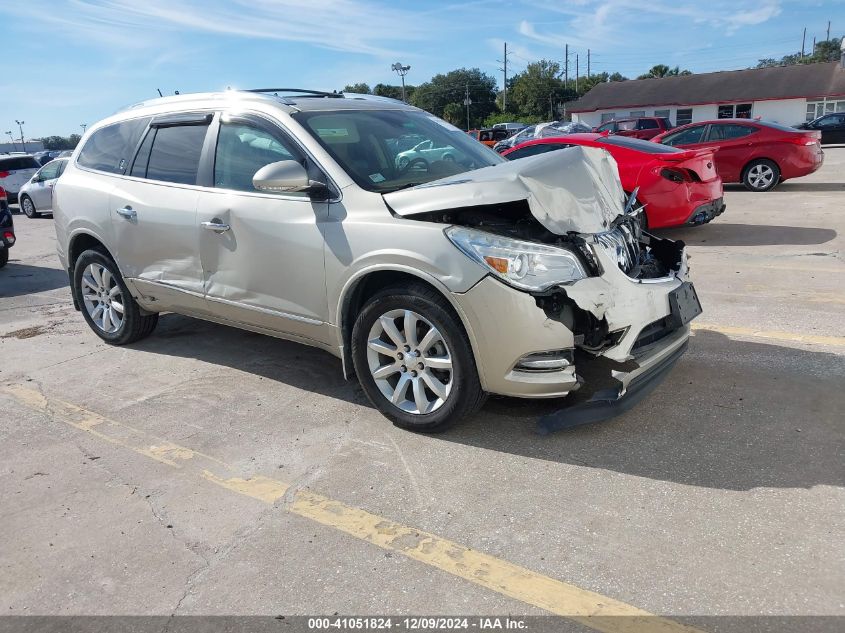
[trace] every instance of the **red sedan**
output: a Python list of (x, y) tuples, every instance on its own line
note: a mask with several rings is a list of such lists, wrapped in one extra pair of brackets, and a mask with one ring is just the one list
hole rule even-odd
[(821, 135), (819, 131), (801, 130), (769, 122), (744, 119), (723, 119), (689, 124), (654, 137), (652, 141), (684, 149), (709, 148), (715, 150), (715, 159), (718, 172), (723, 181), (729, 183), (743, 183), (750, 191), (768, 191), (784, 180), (807, 175), (815, 171), (822, 165), (824, 156), (820, 143)]
[(710, 221), (724, 211), (722, 182), (715, 170), (712, 151), (707, 149), (684, 151), (635, 138), (587, 133), (531, 140), (502, 153), (510, 160), (577, 145), (606, 149), (616, 160), (623, 189), (629, 193), (639, 186), (637, 200), (644, 206), (648, 229), (684, 225), (699, 225)]

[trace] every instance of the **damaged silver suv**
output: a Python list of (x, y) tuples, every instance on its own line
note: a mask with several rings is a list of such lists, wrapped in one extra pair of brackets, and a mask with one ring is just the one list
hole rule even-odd
[(488, 393), (531, 398), (567, 398), (561, 411), (542, 420), (545, 430), (604, 418), (633, 404), (664, 376), (688, 345), (689, 321), (702, 311), (687, 274), (684, 244), (642, 233), (636, 213), (627, 209), (613, 159), (603, 150), (577, 147), (510, 163), (451, 125), (423, 111), (392, 100), (282, 89), (183, 95), (140, 103), (89, 128), (55, 189), (54, 210), (60, 260), (69, 273), (75, 305), (96, 334), (111, 344), (129, 344), (152, 333), (160, 312), (175, 312), (317, 346), (341, 358), (346, 376), (355, 374), (374, 405), (399, 427), (434, 432), (477, 410)]

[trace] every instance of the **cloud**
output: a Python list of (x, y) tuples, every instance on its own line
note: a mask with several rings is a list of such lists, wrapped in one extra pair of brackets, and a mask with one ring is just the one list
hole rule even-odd
[(426, 32), (411, 12), (383, 6), (369, 0), (311, 0), (306, 4), (298, 0), (69, 0), (60, 1), (30, 0), (4, 9), (36, 24), (55, 29), (84, 41), (116, 46), (122, 41), (125, 48), (142, 48), (150, 41), (158, 41), (164, 32), (216, 34), (229, 37), (300, 42), (331, 50), (379, 56), (390, 56), (395, 54), (390, 45), (397, 45), (401, 50), (403, 41), (425, 39)]

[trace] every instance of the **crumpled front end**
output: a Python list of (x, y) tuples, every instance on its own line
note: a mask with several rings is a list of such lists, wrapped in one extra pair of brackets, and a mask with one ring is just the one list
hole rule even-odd
[[(686, 348), (690, 321), (702, 311), (692, 284), (687, 280), (688, 268), (684, 242), (662, 239), (641, 231), (638, 214), (624, 207), (625, 200), (612, 159), (605, 151), (573, 147), (565, 161), (547, 159), (553, 154), (513, 162), (520, 168), (504, 170), (506, 184), (500, 187), (492, 174), (465, 173), (465, 181), (436, 184), (437, 194), (423, 205), (422, 188), (384, 198), (418, 219), (462, 226), (518, 242), (542, 243), (577, 254), (587, 274), (580, 278), (538, 288), (521, 287), (504, 275), (486, 277), (469, 291), (452, 295), (468, 327), (484, 389), (493, 393), (523, 397), (566, 397), (562, 411), (541, 420), (541, 429), (546, 431), (607, 418), (631, 406), (664, 377)], [(491, 261), (505, 269), (505, 260), (494, 257)]]

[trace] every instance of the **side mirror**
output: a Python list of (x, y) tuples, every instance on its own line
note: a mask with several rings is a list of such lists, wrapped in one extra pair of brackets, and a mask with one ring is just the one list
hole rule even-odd
[(254, 174), (252, 181), (256, 190), (270, 192), (298, 192), (315, 193), (326, 190), (327, 186), (323, 183), (309, 179), (306, 169), (299, 162), (292, 160), (284, 160), (265, 165)]

